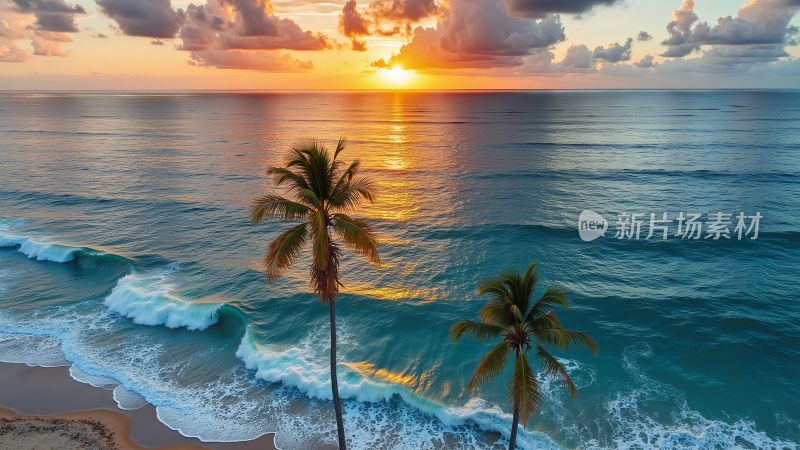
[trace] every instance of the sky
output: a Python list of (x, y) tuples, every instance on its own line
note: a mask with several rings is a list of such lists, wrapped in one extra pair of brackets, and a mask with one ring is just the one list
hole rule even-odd
[(800, 88), (800, 0), (587, 0), (0, 0), (0, 89), (52, 90), (193, 89), (233, 90), (396, 89), (796, 88)]

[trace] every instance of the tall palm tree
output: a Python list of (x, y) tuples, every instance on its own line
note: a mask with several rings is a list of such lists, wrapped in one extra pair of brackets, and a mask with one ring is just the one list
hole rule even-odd
[(561, 322), (554, 312), (555, 306), (568, 307), (568, 301), (564, 292), (552, 287), (546, 290), (538, 300), (531, 301), (538, 279), (535, 263), (531, 263), (523, 274), (510, 270), (496, 277), (483, 281), (478, 288), (479, 295), (489, 294), (491, 300), (480, 312), (480, 321), (465, 320), (454, 325), (451, 329), (451, 337), (455, 342), (465, 335), (481, 340), (503, 339), (486, 354), (479, 363), (468, 387), (471, 392), (479, 384), (494, 378), (500, 374), (510, 354), (514, 354), (514, 365), (508, 394), (513, 408), (513, 417), (509, 449), (515, 449), (518, 425), (521, 419), (524, 426), (530, 416), (536, 412), (541, 401), (540, 387), (526, 355), (533, 349), (540, 365), (546, 375), (559, 378), (574, 397), (576, 393), (576, 388), (566, 369), (550, 352), (547, 348), (565, 349), (575, 344), (583, 344), (596, 354), (596, 344), (587, 334), (563, 329)]
[(271, 167), (266, 173), (272, 176), (275, 187), (284, 188), (290, 199), (277, 195), (265, 195), (255, 200), (250, 208), (250, 219), (256, 225), (266, 217), (301, 222), (282, 233), (268, 247), (265, 258), (266, 269), (270, 282), (283, 273), (293, 262), (308, 242), (311, 246), (310, 285), (323, 303), (328, 305), (330, 321), (330, 363), (331, 385), (337, 424), (339, 449), (347, 449), (338, 387), (336, 359), (336, 328), (335, 303), (340, 285), (339, 265), (341, 253), (339, 242), (375, 264), (380, 264), (374, 231), (368, 224), (347, 214), (365, 200), (373, 203), (374, 197), (371, 180), (356, 176), (361, 162), (356, 160), (347, 165), (338, 159), (345, 146), (345, 139), (340, 139), (332, 155), (323, 144), (315, 140), (300, 141), (292, 147), (288, 161), (284, 167)]

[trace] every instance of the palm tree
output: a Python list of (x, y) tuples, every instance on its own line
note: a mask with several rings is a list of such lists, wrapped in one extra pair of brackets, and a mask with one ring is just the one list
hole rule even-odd
[(500, 337), (502, 341), (486, 354), (479, 363), (468, 387), (469, 391), (473, 391), (477, 385), (496, 377), (502, 371), (510, 353), (514, 354), (515, 359), (509, 391), (509, 395), (513, 408), (513, 417), (509, 449), (515, 449), (518, 425), (521, 419), (524, 426), (530, 416), (536, 412), (541, 400), (540, 387), (529, 363), (527, 354), (532, 348), (545, 374), (559, 378), (568, 388), (574, 398), (577, 389), (564, 366), (547, 349), (551, 347), (562, 350), (576, 344), (583, 344), (596, 354), (596, 344), (586, 333), (564, 330), (554, 310), (556, 306), (569, 307), (565, 293), (551, 286), (535, 303), (531, 301), (538, 278), (535, 264), (531, 263), (524, 274), (509, 269), (499, 276), (485, 280), (479, 285), (478, 295), (488, 294), (491, 298), (489, 302), (480, 312), (480, 321), (465, 320), (454, 325), (451, 329), (451, 338), (456, 341), (466, 334), (480, 340), (489, 340)]
[(285, 188), (290, 198), (274, 195), (266, 195), (254, 200), (250, 210), (250, 219), (256, 225), (266, 217), (302, 222), (281, 233), (268, 247), (265, 258), (266, 269), (270, 282), (283, 273), (293, 262), (308, 242), (311, 246), (310, 285), (323, 303), (328, 305), (330, 321), (330, 363), (331, 385), (337, 424), (339, 449), (347, 449), (338, 387), (336, 359), (336, 328), (335, 303), (340, 285), (339, 266), (341, 251), (338, 240), (356, 253), (367, 258), (371, 263), (380, 264), (374, 231), (365, 221), (347, 215), (364, 200), (374, 202), (371, 180), (356, 176), (361, 162), (356, 160), (347, 165), (337, 159), (345, 147), (345, 139), (340, 139), (332, 155), (323, 144), (315, 140), (305, 140), (293, 145), (286, 167), (272, 167), (266, 172), (273, 177), (274, 186)]

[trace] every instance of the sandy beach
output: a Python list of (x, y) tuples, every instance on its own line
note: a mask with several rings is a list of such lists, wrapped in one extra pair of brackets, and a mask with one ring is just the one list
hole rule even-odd
[(117, 408), (110, 390), (94, 387), (74, 381), (65, 367), (42, 368), (18, 364), (0, 363), (0, 448), (18, 450), (51, 449), (116, 449), (125, 450), (154, 449), (186, 450), (197, 449), (224, 450), (275, 449), (273, 435), (268, 435), (254, 441), (235, 443), (206, 443), (194, 438), (188, 438), (167, 427), (157, 420), (155, 408), (149, 405), (136, 410), (124, 411)]

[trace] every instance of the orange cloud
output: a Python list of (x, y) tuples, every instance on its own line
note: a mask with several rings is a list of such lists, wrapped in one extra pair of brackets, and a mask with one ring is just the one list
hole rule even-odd
[(247, 70), (267, 72), (304, 72), (313, 69), (312, 61), (301, 61), (287, 54), (282, 54), (276, 51), (217, 50), (207, 50), (191, 53), (191, 63), (195, 65), (215, 67), (221, 69), (228, 69)]

